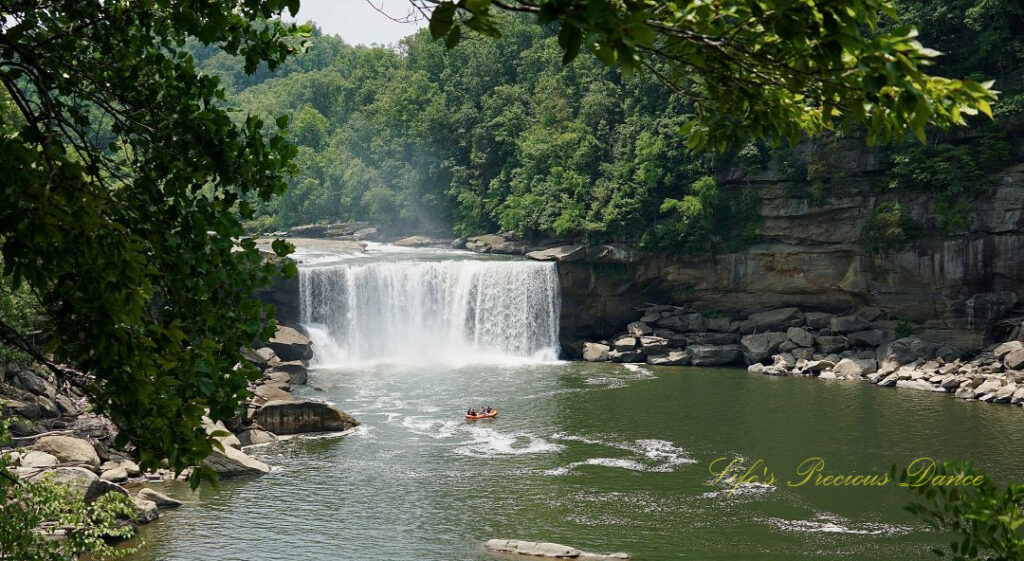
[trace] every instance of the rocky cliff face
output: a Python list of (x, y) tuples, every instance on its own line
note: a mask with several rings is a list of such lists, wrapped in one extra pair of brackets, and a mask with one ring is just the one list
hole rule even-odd
[(968, 231), (950, 236), (940, 236), (928, 197), (920, 194), (902, 201), (927, 232), (924, 239), (897, 251), (872, 255), (857, 243), (877, 201), (869, 186), (877, 170), (871, 157), (854, 152), (846, 160), (855, 174), (840, 194), (818, 205), (786, 194), (781, 178), (770, 174), (737, 174), (723, 179), (723, 185), (756, 184), (761, 188), (763, 224), (758, 232), (761, 242), (743, 251), (696, 260), (665, 254), (641, 254), (624, 250), (602, 254), (598, 251), (581, 252), (569, 246), (529, 255), (535, 258), (558, 260), (563, 293), (562, 337), (564, 346), (576, 349), (581, 339), (610, 336), (635, 317), (636, 308), (652, 302), (694, 306), (701, 310), (744, 316), (755, 312), (791, 306), (838, 313), (868, 305), (880, 307), (888, 317), (915, 323), (918, 336), (974, 352), (991, 339), (995, 322), (1012, 310), (1024, 295), (1024, 164), (1015, 165), (993, 176), (994, 187), (988, 194), (969, 201), (974, 220)]

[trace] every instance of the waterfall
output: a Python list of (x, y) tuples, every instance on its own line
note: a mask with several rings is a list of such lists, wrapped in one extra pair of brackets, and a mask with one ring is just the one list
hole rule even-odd
[(342, 263), (328, 266), (301, 267), (299, 276), (301, 316), (313, 340), (319, 366), (343, 366), (374, 361), (460, 364), (485, 362), (557, 360), (560, 303), (558, 277), (554, 263), (465, 259), (437, 261), (410, 260)]

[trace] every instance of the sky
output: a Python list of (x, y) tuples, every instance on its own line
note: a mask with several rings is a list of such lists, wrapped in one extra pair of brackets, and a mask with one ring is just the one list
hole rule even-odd
[(393, 44), (403, 37), (413, 33), (426, 23), (401, 23), (393, 21), (376, 10), (375, 6), (392, 17), (403, 18), (410, 12), (412, 6), (408, 0), (301, 0), (300, 8), (296, 20), (302, 22), (312, 20), (327, 34), (339, 35), (347, 43), (352, 45)]

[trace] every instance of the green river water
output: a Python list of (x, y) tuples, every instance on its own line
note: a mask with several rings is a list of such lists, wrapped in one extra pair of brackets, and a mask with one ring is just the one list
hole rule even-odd
[[(812, 455), (825, 459), (827, 473), (886, 473), (893, 463), (905, 464), (920, 456), (972, 458), (998, 480), (1024, 480), (1021, 408), (967, 402), (925, 392), (877, 388), (865, 383), (767, 377), (734, 370), (550, 362), (437, 368), (386, 365), (311, 371), (309, 386), (296, 390), (296, 395), (329, 399), (364, 423), (349, 436), (286, 441), (248, 451), (276, 468), (269, 476), (229, 480), (191, 496), (183, 486), (166, 488), (191, 503), (142, 530), (144, 543), (133, 559), (170, 561), (301, 560), (496, 560), (480, 548), (484, 540), (499, 537), (551, 541), (599, 552), (626, 551), (639, 560), (923, 560), (935, 558), (928, 549), (943, 541), (901, 510), (912, 495), (895, 485), (874, 488), (788, 487), (798, 464)], [(779, 479), (773, 486), (748, 485), (730, 495), (728, 486), (714, 483), (709, 467), (719, 457), (761, 460)], [(462, 420), (464, 409), (486, 403), (501, 411), (498, 419), (472, 422)]]

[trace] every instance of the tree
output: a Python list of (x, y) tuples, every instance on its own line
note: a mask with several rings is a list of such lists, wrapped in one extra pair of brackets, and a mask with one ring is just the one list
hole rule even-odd
[(934, 529), (952, 535), (949, 551), (938, 548), (932, 549), (938, 556), (945, 556), (948, 552), (953, 561), (981, 560), (988, 561), (1016, 561), (1024, 558), (1024, 484), (1012, 483), (1003, 488), (981, 473), (971, 462), (949, 461), (922, 469), (912, 466), (900, 472), (900, 483), (922, 500), (908, 505), (907, 510), (922, 519)]
[[(7, 175), (0, 186), (0, 251), (4, 276), (13, 290), (29, 290), (46, 318), (36, 345), (19, 326), (0, 321), (0, 339), (50, 367), (63, 381), (77, 383), (120, 428), (117, 444), (133, 443), (141, 465), (152, 469), (166, 459), (175, 470), (199, 463), (215, 445), (200, 426), (201, 415), (224, 419), (234, 416), (256, 370), (240, 359), (239, 349), (271, 334), (272, 321), (251, 294), (279, 272), (276, 263), (263, 261), (253, 239), (247, 237), (239, 219), (253, 215), (245, 196), (267, 199), (284, 191), (295, 148), (255, 116), (234, 121), (222, 101), (225, 95), (216, 78), (198, 73), (185, 43), (191, 38), (243, 59), (247, 74), (263, 63), (271, 70), (296, 50), (302, 28), (270, 20), (287, 7), (295, 13), (298, 2), (285, 0), (205, 1), (151, 0), (4, 1), (0, 15), (0, 101), (9, 117), (0, 124), (0, 165)], [(279, 256), (288, 252), (287, 244), (275, 243)]]
[(834, 129), (837, 120), (846, 131), (857, 124), (867, 127), (869, 141), (882, 142), (904, 137), (908, 130), (923, 140), (927, 124), (944, 127), (966, 124), (965, 116), (983, 112), (991, 117), (990, 102), (996, 99), (992, 84), (929, 75), (922, 71), (940, 54), (916, 41), (917, 31), (909, 26), (890, 28), (880, 25), (879, 13), (898, 18), (893, 0), (727, 0), (707, 2), (648, 0), (611, 1), (517, 0), (422, 0), (424, 6), (431, 6), (429, 31), (436, 38), (444, 38), (449, 48), (457, 44), (466, 31), (492, 36), (500, 35), (499, 11), (533, 13), (541, 24), (556, 25), (564, 62), (573, 61), (584, 47), (607, 64), (620, 64), (627, 70), (644, 67), (695, 100), (695, 118), (686, 125), (689, 146), (722, 148), (752, 138), (800, 140), (801, 136)]

